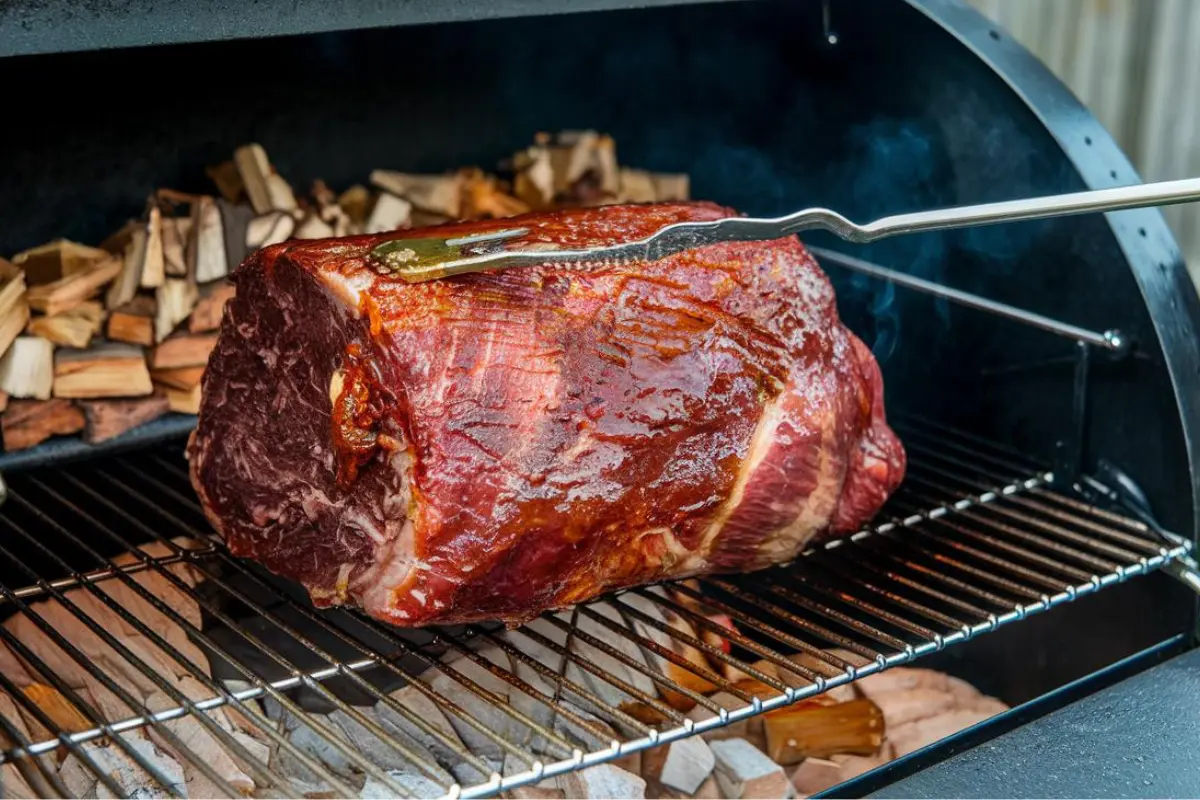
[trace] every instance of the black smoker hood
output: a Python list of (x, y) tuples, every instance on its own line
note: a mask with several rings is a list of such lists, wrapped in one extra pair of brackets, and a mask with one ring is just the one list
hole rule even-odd
[[(204, 168), (241, 141), (262, 140), (283, 175), (347, 186), (376, 166), (420, 171), (467, 163), (492, 164), (539, 129), (596, 128), (613, 134), (625, 162), (691, 174), (693, 193), (761, 215), (824, 204), (858, 220), (917, 209), (1129, 184), (1141, 180), (1109, 134), (1043, 65), (980, 15), (956, 0), (746, 0), (700, 3), (543, 0), (377, 3), (90, 2), (14, 0), (0, 7), (0, 57), (0, 83), (27, 124), (11, 127), (0, 164), (0, 252), (13, 252), (58, 236), (97, 242), (138, 209), (146, 193), (161, 182), (186, 191), (205, 188)], [(965, 430), (1053, 466), (1059, 487), (1068, 490), (1086, 474), (1132, 475), (1158, 523), (1194, 542), (1200, 526), (1200, 302), (1162, 215), (1149, 210), (914, 236), (859, 248), (813, 234), (806, 241), (1096, 331), (1118, 330), (1134, 344), (1129, 353), (1091, 352), (1067, 340), (828, 266), (846, 322), (872, 346), (884, 367), (889, 409)], [(990, 692), (1032, 703), (949, 746), (961, 747), (1194, 645), (1196, 597), (1167, 576), (1158, 574), (1110, 589), (925, 660), (967, 673), (991, 666)], [(0, 462), (7, 472), (93, 454), (69, 445)], [(177, 416), (115, 443), (127, 449), (186, 432), (191, 420)], [(946, 756), (946, 748), (933, 755), (919, 753), (845, 791), (858, 792)], [(185, 89), (145, 104), (135, 87), (160, 70)], [(1057, 732), (1041, 751), (1067, 771), (1080, 739)], [(1126, 785), (1073, 783), (1072, 790), (1099, 795), (1151, 791), (1139, 782)], [(922, 793), (956, 792), (922, 783)], [(1001, 775), (1005, 755), (986, 767)], [(1086, 747), (1105, 747), (1102, 731)]]

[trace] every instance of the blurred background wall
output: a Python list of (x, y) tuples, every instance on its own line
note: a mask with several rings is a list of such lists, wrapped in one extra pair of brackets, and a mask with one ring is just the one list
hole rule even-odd
[[(967, 0), (1006, 29), (1044, 62), (1065, 82), (1115, 136), (1146, 181), (1200, 176), (1200, 0)], [(1193, 278), (1200, 284), (1200, 205), (1192, 204), (1163, 210), (1184, 252)]]

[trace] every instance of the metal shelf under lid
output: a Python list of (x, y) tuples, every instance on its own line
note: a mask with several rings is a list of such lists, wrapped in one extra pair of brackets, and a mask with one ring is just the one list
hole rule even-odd
[[(107, 771), (98, 747), (141, 770), (152, 795), (181, 792), (145, 752), (143, 731), (223, 792), (239, 791), (180, 734), (180, 721), (191, 721), (236, 759), (261, 793), (294, 796), (312, 782), (349, 795), (368, 779), (401, 796), (487, 796), (775, 709), (887, 667), (907, 662), (1188, 557), (1188, 543), (1162, 537), (1135, 520), (1089, 505), (1052, 487), (1052, 476), (1019, 453), (917, 420), (902, 431), (911, 458), (907, 481), (869, 529), (810, 549), (792, 564), (747, 576), (715, 576), (668, 594), (641, 587), (510, 630), (480, 625), (414, 631), (394, 629), (349, 610), (315, 611), (294, 587), (229, 554), (213, 537), (196, 502), (177, 446), (11, 476), (8, 500), (0, 510), (0, 574), (25, 577), (0, 586), (0, 613), (22, 618), (57, 642), (66, 661), (49, 664), (0, 627), (0, 642), (21, 655), (39, 681), (52, 686), (80, 713), (70, 729), (45, 714), (2, 674), (0, 689), (41, 725), (39, 735), (26, 735), (0, 712), (1, 762), (23, 763), (32, 786), (45, 755), (63, 747), (115, 795), (131, 792)], [(313, 756), (279, 725), (263, 724), (263, 737), (276, 756), (259, 760), (217, 717), (226, 705), (259, 722), (269, 707), (329, 746), (344, 766), (340, 773)], [(677, 654), (685, 644), (762, 682), (754, 693)], [(729, 709), (665, 674), (668, 662), (740, 701)], [(395, 696), (404, 685), (454, 722), (452, 737)], [(165, 599), (152, 586), (166, 586), (203, 610), (201, 621)], [(111, 693), (109, 704), (90, 702), (77, 685), (81, 676)], [(118, 566), (109, 558), (148, 542), (159, 548)], [(667, 691), (691, 699), (700, 710), (685, 715), (663, 700)], [(381, 713), (419, 733), (426, 747), (380, 723)], [(54, 630), (65, 617), (88, 640), (85, 645)], [(370, 747), (347, 738), (335, 718), (372, 740)], [(705, 631), (721, 634), (733, 644), (728, 653), (702, 636)], [(719, 613), (735, 621), (736, 634), (709, 618)], [(50, 768), (45, 788), (67, 795)], [(778, 679), (752, 666), (762, 659), (776, 667)], [(154, 703), (135, 690), (148, 681), (156, 690)], [(688, 631), (663, 623), (673, 617), (688, 620)], [(202, 580), (195, 587), (181, 576), (183, 567)], [(302, 780), (278, 765), (301, 764)], [(122, 663), (96, 662), (100, 650)], [(138, 647), (128, 647), (128, 632), (140, 634)]]

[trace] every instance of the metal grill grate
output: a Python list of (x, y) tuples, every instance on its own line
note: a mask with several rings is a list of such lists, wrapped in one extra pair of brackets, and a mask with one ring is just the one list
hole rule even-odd
[(228, 555), (212, 536), (189, 485), (177, 447), (12, 477), (9, 498), (0, 512), (1, 642), (25, 664), (0, 671), (0, 691), (13, 702), (0, 705), (0, 760), (9, 778), (56, 797), (87, 793), (97, 784), (117, 796), (213, 793), (293, 796), (320, 790), (347, 797), (374, 791), (402, 796), (487, 796), (755, 715), (956, 643), (1174, 561), (1187, 553), (1187, 544), (1164, 541), (1140, 523), (1088, 505), (1051, 489), (1050, 475), (1017, 453), (919, 421), (903, 430), (911, 461), (909, 477), (872, 528), (814, 549), (791, 565), (748, 576), (714, 578), (665, 590), (642, 588), (551, 616), (512, 632), (481, 625), (411, 632), (393, 629), (350, 611), (316, 611), (290, 586)]

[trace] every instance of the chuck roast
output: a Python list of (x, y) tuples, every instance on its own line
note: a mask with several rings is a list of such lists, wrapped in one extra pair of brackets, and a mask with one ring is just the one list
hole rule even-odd
[(413, 285), (375, 272), (369, 251), (384, 241), (431, 234), (450, 236), (523, 226), (525, 247), (572, 247), (642, 238), (666, 223), (724, 217), (734, 212), (705, 202), (590, 208), (376, 235), (279, 244), (253, 254), (235, 273), (236, 299), (229, 304), (204, 378), (198, 426), (188, 447), (192, 480), (209, 517), (232, 551), (304, 585), (317, 605), (354, 604), (387, 623), (408, 626), (493, 619), (515, 622), (622, 587), (707, 573), (757, 570), (792, 558), (817, 536), (853, 531), (871, 518), (904, 476), (905, 452), (885, 420), (880, 371), (868, 348), (839, 322), (832, 285), (798, 239), (712, 245), (653, 261), (579, 269), (548, 263)]

